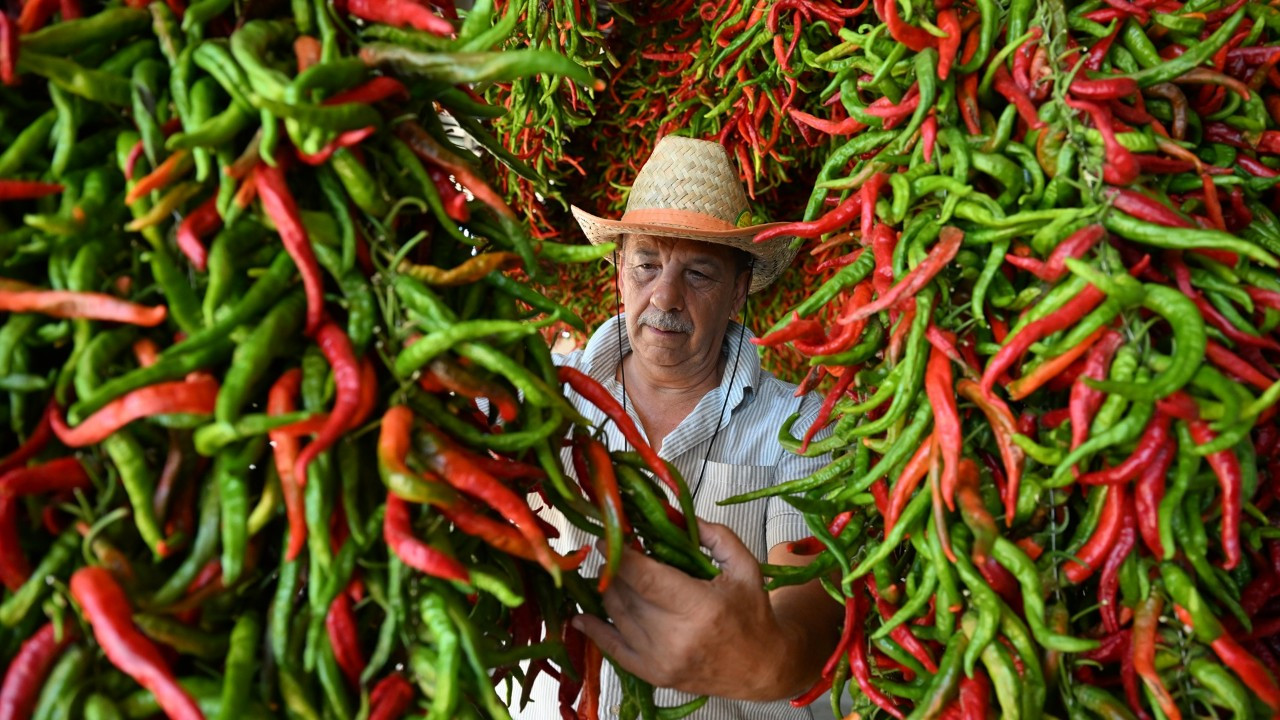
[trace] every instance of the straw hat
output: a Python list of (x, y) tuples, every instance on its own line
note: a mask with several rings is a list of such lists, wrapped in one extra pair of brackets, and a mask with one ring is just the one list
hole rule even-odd
[(620, 220), (602, 219), (575, 206), (571, 210), (591, 244), (614, 241), (622, 234), (631, 233), (691, 239), (730, 246), (751, 254), (755, 260), (750, 292), (755, 293), (772, 283), (790, 263), (796, 252), (788, 247), (792, 238), (783, 236), (757, 245), (752, 238), (761, 231), (783, 223), (752, 224), (750, 210), (742, 184), (725, 148), (717, 142), (668, 135), (660, 140), (634, 181), (625, 212)]

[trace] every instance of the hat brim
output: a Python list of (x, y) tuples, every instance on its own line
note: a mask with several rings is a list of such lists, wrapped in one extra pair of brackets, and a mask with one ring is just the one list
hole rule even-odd
[(728, 230), (703, 230), (675, 224), (626, 222), (599, 217), (572, 205), (571, 211), (591, 244), (611, 242), (623, 234), (640, 234), (696, 240), (733, 247), (755, 257), (750, 293), (756, 293), (774, 282), (790, 264), (797, 251), (791, 248), (792, 236), (780, 236), (761, 243), (754, 243), (753, 238), (762, 231), (781, 226), (787, 223), (767, 223)]

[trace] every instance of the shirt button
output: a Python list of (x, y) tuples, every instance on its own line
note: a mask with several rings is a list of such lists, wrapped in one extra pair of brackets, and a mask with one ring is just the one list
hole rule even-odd
[(620, 705), (613, 705), (610, 709), (610, 714), (615, 715), (619, 715), (620, 711)]

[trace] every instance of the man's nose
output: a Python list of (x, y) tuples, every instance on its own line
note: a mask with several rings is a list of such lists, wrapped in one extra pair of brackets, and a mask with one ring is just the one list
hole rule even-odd
[(678, 270), (664, 267), (660, 276), (657, 281), (651, 296), (651, 304), (659, 310), (665, 312), (679, 311), (683, 309), (683, 286), (681, 275)]

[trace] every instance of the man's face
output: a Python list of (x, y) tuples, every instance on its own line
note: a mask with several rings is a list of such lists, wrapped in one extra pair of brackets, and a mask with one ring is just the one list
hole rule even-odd
[(624, 243), (619, 277), (631, 347), (640, 361), (659, 366), (678, 366), (691, 360), (696, 362), (718, 352), (726, 327), (746, 299), (749, 275), (740, 271), (734, 249), (692, 240), (630, 234)]

